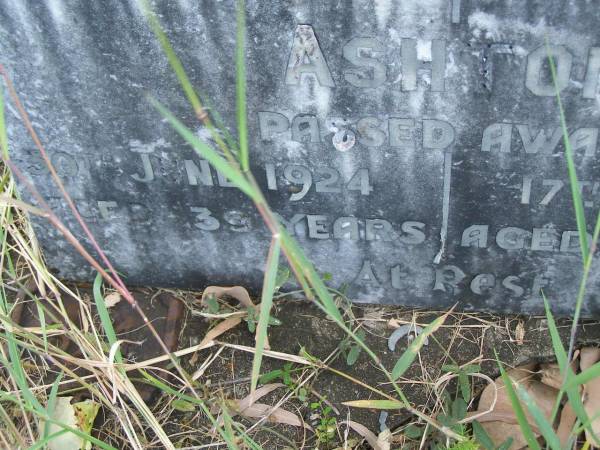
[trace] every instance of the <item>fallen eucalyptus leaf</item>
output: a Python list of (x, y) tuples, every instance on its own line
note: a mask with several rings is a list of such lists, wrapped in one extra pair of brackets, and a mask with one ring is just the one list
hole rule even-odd
[(266, 421), (273, 423), (287, 424), (293, 426), (310, 428), (307, 424), (303, 423), (301, 419), (295, 414), (279, 407), (269, 413), (273, 407), (271, 405), (255, 403), (238, 413), (243, 416), (250, 418), (262, 418), (269, 414), (266, 418)]
[(205, 303), (206, 299), (213, 295), (217, 298), (221, 298), (226, 295), (227, 296), (234, 298), (239, 301), (240, 304), (245, 307), (253, 307), (255, 306), (250, 298), (248, 292), (244, 287), (240, 286), (227, 287), (215, 286), (209, 286), (204, 289), (201, 300), (202, 303)]
[(240, 400), (236, 401), (238, 410), (242, 412), (256, 401), (268, 394), (277, 388), (286, 386), (282, 383), (274, 383), (270, 384), (267, 384), (258, 388), (252, 395), (252, 393)]
[[(357, 433), (361, 436), (365, 438), (370, 445), (374, 450), (387, 450), (381, 446), (377, 436), (365, 426), (359, 423), (349, 420), (340, 422), (340, 424), (346, 424)], [(389, 450), (389, 443), (387, 447)]]
[[(482, 393), (476, 414), (489, 409), (493, 401), (494, 391), (497, 392), (496, 404), (492, 410), (477, 419), (496, 447), (500, 446), (509, 438), (513, 439), (509, 449), (514, 450), (525, 447), (527, 443), (519, 426), (509, 398), (501, 378), (497, 378), (494, 383), (487, 386)], [(506, 372), (513, 381), (520, 384), (533, 399), (546, 418), (550, 418), (557, 395), (558, 390), (541, 382), (534, 378), (534, 372), (535, 364), (531, 363)], [(539, 436), (539, 431), (534, 420), (525, 407), (526, 418), (535, 434)]]
[(542, 364), (540, 368), (541, 382), (556, 389), (560, 389), (562, 384), (562, 378), (561, 374), (560, 369), (557, 363), (549, 363), (547, 364)]
[(200, 342), (199, 347), (207, 344), (215, 339), (219, 336), (241, 323), (242, 318), (238, 316), (236, 317), (230, 317), (224, 320), (208, 331), (202, 341)]

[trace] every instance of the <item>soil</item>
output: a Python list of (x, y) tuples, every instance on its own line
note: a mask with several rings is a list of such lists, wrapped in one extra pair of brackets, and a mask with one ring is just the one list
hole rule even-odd
[[(358, 422), (377, 434), (380, 430), (380, 411), (343, 406), (344, 401), (379, 398), (377, 394), (358, 384), (363, 383), (393, 395), (393, 390), (385, 376), (363, 351), (354, 364), (348, 366), (344, 352), (338, 351), (345, 334), (314, 305), (307, 301), (285, 300), (275, 302), (272, 314), (282, 324), (269, 327), (269, 339), (271, 350), (292, 355), (309, 354), (351, 377), (354, 381), (325, 369), (293, 372), (293, 384), (311, 373), (312, 377), (305, 386), (308, 390), (308, 398), (304, 403), (293, 395), (282, 407), (300, 416), (311, 426), (318, 425), (319, 419), (308, 405), (321, 399), (331, 406), (338, 423), (347, 420)], [(493, 379), (499, 375), (495, 352), (504, 365), (514, 367), (529, 362), (548, 362), (553, 360), (553, 352), (545, 318), (503, 317), (484, 314), (451, 313), (442, 327), (431, 336), (412, 365), (399, 381), (404, 393), (415, 408), (430, 413), (440, 406), (434, 384), (444, 372), (443, 365), (479, 364), (482, 372)], [(138, 302), (163, 337), (176, 330), (180, 332), (172, 348), (184, 349), (198, 344), (217, 321), (198, 316), (201, 310), (199, 293), (138, 289), (135, 293)], [(407, 337), (401, 338), (392, 352), (388, 347), (388, 339), (394, 328), (402, 324), (415, 322), (423, 326), (443, 313), (394, 307), (346, 305), (344, 310), (351, 326), (364, 329), (366, 343), (381, 360), (385, 367), (390, 371), (409, 343)], [(217, 356), (199, 380), (201, 386), (214, 397), (215, 393), (227, 401), (243, 398), (248, 395), (253, 353), (226, 347)], [(122, 300), (110, 310), (119, 338), (128, 340), (121, 348), (127, 358), (142, 361), (162, 354), (160, 348), (129, 305)], [(315, 446), (314, 434), (298, 427), (267, 422), (260, 425), (253, 438), (265, 448), (274, 448)], [(195, 412), (178, 412), (171, 409), (166, 428), (169, 433), (183, 433), (178, 446), (189, 446), (210, 443), (210, 425), (204, 416)], [(218, 341), (250, 347), (254, 347), (254, 335), (249, 331), (247, 322), (243, 322), (219, 337)], [(187, 372), (192, 374), (220, 349), (216, 346), (180, 357), (180, 361)], [(588, 321), (580, 326), (578, 343), (588, 345), (600, 345), (600, 323)], [(391, 410), (384, 424), (392, 430), (417, 419), (405, 410)], [(143, 397), (157, 408), (167, 407), (173, 398), (140, 384)], [(285, 361), (264, 357), (261, 374), (284, 368)], [(260, 403), (274, 404), (292, 389), (282, 387), (260, 399)], [(176, 321), (171, 317), (166, 325), (171, 302), (181, 302), (186, 306)], [(563, 341), (567, 342), (570, 329), (569, 320), (558, 320)], [(474, 379), (474, 398), (486, 384), (484, 380)], [(257, 421), (239, 417), (235, 418), (249, 426)], [(338, 427), (340, 435), (334, 441), (343, 442), (344, 427)], [(207, 433), (184, 433), (194, 429), (204, 429)], [(82, 295), (90, 297), (89, 290), (82, 289)], [(99, 438), (108, 438), (100, 431)], [(96, 423), (100, 430), (106, 425)], [(98, 422), (106, 419), (100, 414)], [(26, 313), (23, 318), (34, 316)], [(470, 408), (476, 407), (476, 399)], [(456, 388), (450, 383), (449, 390)]]

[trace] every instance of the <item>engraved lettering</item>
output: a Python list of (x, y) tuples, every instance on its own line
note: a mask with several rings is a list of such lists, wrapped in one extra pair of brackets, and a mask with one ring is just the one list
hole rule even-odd
[(370, 183), (369, 173), (368, 169), (358, 169), (347, 184), (347, 190), (358, 190), (363, 195), (369, 195), (373, 188)]
[(464, 230), (462, 236), (461, 242), (461, 246), (467, 247), (487, 248), (488, 230), (488, 225), (472, 225)]
[(583, 97), (589, 99), (594, 99), (597, 95), (599, 75), (600, 75), (600, 47), (592, 47), (589, 51), (586, 74), (583, 85)]
[(258, 112), (260, 135), (262, 140), (270, 140), (277, 134), (283, 133), (289, 129), (290, 125), (288, 118), (282, 114), (274, 112), (262, 111)]
[(535, 276), (532, 287), (532, 298), (537, 299), (542, 299), (541, 292), (542, 289), (550, 284), (550, 280), (548, 278), (541, 274)]
[(410, 221), (402, 223), (401, 228), (402, 232), (407, 234), (407, 236), (402, 236), (398, 239), (402, 242), (408, 244), (417, 244), (421, 243), (425, 241), (425, 234), (422, 230), (427, 226), (422, 222)]
[(270, 163), (266, 163), (265, 166), (266, 175), (267, 181), (267, 188), (270, 190), (276, 190), (278, 189), (275, 175), (275, 168), (274, 164)]
[(339, 180), (340, 176), (338, 171), (334, 169), (326, 167), (321, 167), (316, 169), (318, 173), (326, 177), (320, 180), (315, 183), (315, 190), (319, 192), (341, 193), (341, 188), (339, 184)]
[(366, 117), (359, 120), (357, 124), (357, 129), (360, 134), (359, 143), (371, 147), (378, 147), (385, 143), (386, 135), (379, 126), (380, 122), (376, 117)]
[(456, 24), (460, 23), (461, 0), (450, 0), (451, 4), (451, 23)]
[(531, 233), (523, 229), (515, 227), (507, 227), (499, 230), (496, 236), (496, 242), (499, 247), (506, 250), (513, 250), (522, 249), (526, 247), (526, 243), (527, 239), (531, 237)]
[(366, 219), (365, 237), (366, 241), (375, 240), (391, 241), (392, 237), (393, 229), (391, 223), (386, 220), (382, 219)]
[[(549, 45), (547, 46), (540, 46), (528, 55), (526, 73), (526, 86), (534, 95), (541, 96), (554, 96), (568, 86), (570, 78), (572, 63), (572, 56), (563, 45)], [(556, 80), (553, 82), (550, 72), (548, 61), (549, 56), (552, 57), (556, 68)]]
[(400, 147), (408, 149), (414, 149), (415, 147), (414, 133), (415, 123), (414, 119), (406, 118), (390, 118), (388, 121), (389, 134), (390, 138), (390, 147)]
[(445, 265), (435, 269), (435, 281), (433, 290), (438, 290), (449, 293), (453, 295), (460, 293), (459, 283), (465, 278), (466, 274), (459, 268), (453, 265)]
[(355, 240), (355, 241), (359, 239), (359, 233), (358, 220), (354, 217), (340, 217), (334, 221), (333, 226), (333, 237), (336, 239), (344, 239)]
[[(143, 175), (136, 174), (132, 174), (131, 177), (135, 180), (141, 182), (147, 183), (154, 180), (154, 174), (151, 162), (148, 153), (144, 153), (138, 152), (142, 162), (143, 171)], [(136, 150), (130, 149), (133, 151), (138, 151)]]
[(229, 224), (232, 231), (241, 232), (246, 232), (251, 230), (251, 223), (250, 218), (245, 212), (233, 210), (224, 212), (223, 219)]
[(581, 247), (579, 241), (579, 233), (576, 231), (564, 231), (562, 234), (560, 248), (560, 252), (572, 252), (577, 253), (581, 251)]
[(532, 238), (531, 243), (531, 250), (550, 251), (554, 251), (558, 246), (558, 234), (556, 230), (545, 228), (533, 228)]
[(574, 152), (582, 153), (586, 156), (594, 156), (596, 152), (597, 145), (598, 139), (598, 128), (582, 128), (578, 129), (570, 135), (569, 140), (573, 148)]
[(219, 229), (220, 225), (219, 221), (214, 217), (209, 209), (202, 207), (190, 207), (190, 210), (195, 213), (197, 213), (195, 217), (196, 221), (193, 225), (202, 230), (207, 231), (213, 231)]
[(401, 289), (405, 288), (406, 281), (410, 275), (407, 269), (401, 265), (397, 265), (391, 268), (391, 284), (393, 288), (397, 289)]
[(470, 284), (470, 288), (475, 294), (482, 295), (486, 293), (495, 286), (495, 277), (493, 274), (485, 273), (483, 274), (479, 274), (474, 277)]
[(292, 123), (292, 140), (299, 142), (310, 143), (316, 143), (321, 142), (319, 128), (317, 118), (311, 115), (298, 115), (293, 118)]
[(381, 54), (384, 50), (383, 46), (376, 38), (366, 38), (355, 38), (348, 42), (343, 48), (343, 57), (353, 64), (364, 69), (346, 69), (344, 72), (344, 79), (355, 87), (368, 88), (374, 88), (379, 86), (385, 82), (386, 78), (386, 69), (383, 63), (372, 57), (376, 54)]
[(281, 216), (279, 214), (275, 213), (275, 214), (279, 221), (281, 223), (285, 226), (288, 232), (292, 236), (296, 234), (295, 229), (296, 225), (307, 216), (304, 214), (295, 214), (289, 221), (285, 219)]
[(307, 194), (309, 190), (312, 185), (312, 176), (310, 172), (306, 167), (299, 165), (287, 165), (284, 170), (284, 176), (288, 182), (295, 184), (300, 184), (302, 186), (299, 192), (294, 192), (290, 197), (290, 201), (297, 201), (302, 199)]
[(531, 193), (531, 189), (533, 178), (532, 176), (524, 176), (523, 178), (522, 189), (521, 200), (521, 204), (529, 204), (530, 202)]
[[(418, 56), (417, 45), (417, 39), (403, 38), (401, 42), (402, 83), (402, 90), (407, 91), (413, 91), (417, 89), (417, 77), (418, 69), (428, 69), (431, 74), (431, 90), (440, 92), (444, 90), (444, 81), (446, 66), (446, 49), (444, 40), (432, 40), (429, 54)], [(419, 66), (419, 59), (421, 63)]]
[(455, 136), (455, 131), (451, 124), (445, 121), (437, 120), (423, 120), (423, 148), (444, 149), (452, 144)]
[(507, 276), (502, 282), (502, 286), (513, 292), (513, 297), (522, 297), (525, 292), (524, 288), (523, 288), (516, 283), (521, 281), (519, 277), (515, 276)]
[(308, 233), (308, 237), (316, 239), (329, 239), (330, 235), (327, 229), (327, 217), (323, 215), (307, 215)]
[(199, 185), (199, 181), (202, 185), (209, 186), (213, 186), (213, 181), (211, 171), (209, 164), (206, 160), (199, 160), (200, 168), (191, 160), (185, 160), (184, 162), (188, 180), (189, 184), (193, 186)]
[(313, 29), (311, 25), (298, 25), (295, 31), (291, 50), (286, 72), (285, 83), (289, 85), (299, 85), (302, 81), (305, 75), (309, 74), (315, 78), (321, 86), (334, 87), (335, 85), (327, 64), (320, 48)]
[(542, 181), (543, 186), (551, 186), (551, 187), (547, 194), (543, 198), (540, 202), (540, 205), (548, 205), (549, 203), (554, 197), (562, 188), (565, 184), (560, 180), (547, 179)]
[(524, 147), (525, 153), (529, 153), (538, 154), (536, 153), (552, 154), (555, 148), (559, 142), (562, 136), (562, 133), (560, 127), (555, 127), (550, 130), (540, 130), (534, 138), (529, 127), (529, 125), (517, 124), (516, 126)]
[(376, 277), (373, 271), (372, 266), (369, 260), (364, 260), (362, 267), (354, 282), (357, 284), (379, 285), (379, 282)]
[(482, 140), (481, 151), (488, 152), (492, 152), (509, 153), (511, 148), (512, 128), (512, 124), (506, 123), (495, 123), (485, 128)]

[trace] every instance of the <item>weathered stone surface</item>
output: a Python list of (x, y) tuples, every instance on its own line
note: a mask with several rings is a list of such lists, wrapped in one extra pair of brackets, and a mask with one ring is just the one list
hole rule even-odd
[[(361, 301), (446, 307), (457, 302), (461, 308), (533, 313), (542, 311), (541, 287), (559, 314), (571, 312), (582, 268), (554, 89), (547, 61), (548, 51), (554, 55), (590, 231), (598, 206), (598, 84), (600, 69), (600, 17), (594, 2), (561, 0), (512, 2), (441, 0), (361, 0), (332, 2), (247, 2), (249, 121), (253, 169), (270, 202), (322, 272), (331, 272), (335, 286), (346, 284), (351, 298)], [(145, 92), (157, 97), (202, 137), (208, 135), (192, 116), (171, 69), (135, 3), (110, 0), (99, 2), (2, 0), (0, 11), (0, 53), (65, 183), (104, 248), (130, 283), (201, 288), (206, 283), (246, 283), (259, 288), (269, 235), (251, 204), (193, 152), (146, 102)], [(155, 8), (194, 85), (207, 95), (233, 131), (235, 112), (234, 66), (235, 24), (234, 1), (156, 1)], [(77, 234), (82, 235), (59, 197), (13, 109), (8, 112), (12, 156)], [(83, 279), (92, 275), (79, 256), (42, 220), (34, 221), (49, 262), (63, 277)], [(600, 277), (592, 272), (586, 314), (597, 312)]]

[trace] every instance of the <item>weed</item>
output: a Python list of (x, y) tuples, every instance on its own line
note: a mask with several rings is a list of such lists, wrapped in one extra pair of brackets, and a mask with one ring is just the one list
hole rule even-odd
[(318, 442), (328, 446), (334, 441), (337, 430), (337, 420), (333, 415), (333, 409), (328, 405), (324, 403), (324, 399), (310, 404), (311, 416), (311, 420), (315, 428), (316, 437)]

